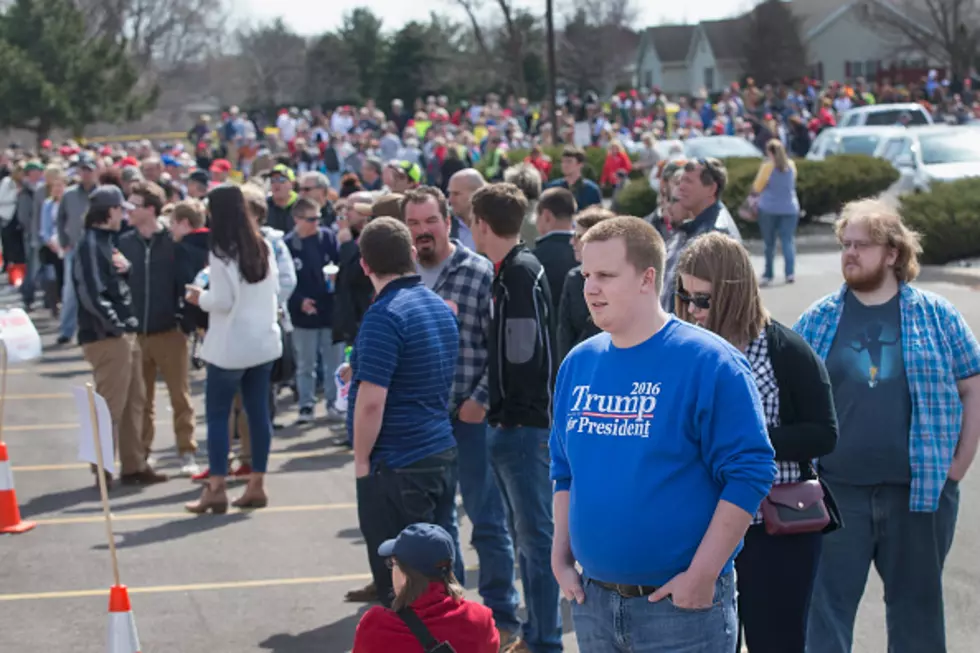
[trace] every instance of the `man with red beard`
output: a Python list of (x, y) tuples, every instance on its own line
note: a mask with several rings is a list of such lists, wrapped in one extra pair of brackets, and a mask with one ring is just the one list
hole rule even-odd
[(829, 485), (847, 527), (825, 536), (811, 604), (807, 641), (810, 653), (850, 653), (855, 618), (872, 561), (882, 579), (886, 604), (889, 651), (902, 653), (946, 651), (942, 581), (943, 563), (953, 541), (959, 501), (959, 484), (973, 461), (980, 438), (980, 346), (963, 317), (947, 299), (909, 285), (918, 275), (919, 236), (907, 228), (891, 206), (878, 200), (864, 200), (846, 206), (835, 228), (842, 250), (843, 288), (812, 305), (794, 327), (825, 361), (834, 393), (840, 436), (836, 450), (819, 460), (819, 476)]

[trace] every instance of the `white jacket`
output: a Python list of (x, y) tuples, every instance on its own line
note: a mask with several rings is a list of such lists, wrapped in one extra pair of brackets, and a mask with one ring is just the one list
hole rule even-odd
[(263, 280), (254, 284), (245, 283), (236, 261), (223, 261), (211, 253), (209, 257), (209, 288), (201, 293), (199, 307), (209, 314), (209, 324), (200, 353), (201, 360), (225, 369), (246, 369), (279, 359), (282, 354), (282, 340), (277, 320), (279, 283), (277, 266), (272, 247), (267, 247), (269, 271)]

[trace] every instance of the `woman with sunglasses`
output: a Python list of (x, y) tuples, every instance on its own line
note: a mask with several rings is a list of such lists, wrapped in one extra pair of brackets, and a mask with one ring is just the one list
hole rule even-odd
[[(677, 267), (675, 311), (678, 318), (695, 323), (719, 335), (745, 354), (754, 375), (766, 418), (769, 436), (776, 453), (778, 473), (773, 486), (816, 478), (810, 461), (833, 451), (838, 434), (831, 387), (825, 366), (803, 339), (787, 327), (773, 320), (763, 305), (758, 282), (746, 249), (734, 239), (717, 232), (697, 237), (683, 253)], [(745, 535), (743, 548), (736, 559), (740, 619), (745, 640), (752, 653), (804, 653), (808, 610), (821, 545), (822, 531), (791, 535), (769, 535), (760, 511)]]

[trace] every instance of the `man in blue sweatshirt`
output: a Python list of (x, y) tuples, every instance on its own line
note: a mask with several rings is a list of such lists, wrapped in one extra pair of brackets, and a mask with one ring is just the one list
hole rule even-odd
[(296, 424), (306, 424), (313, 421), (317, 375), (317, 365), (323, 365), (321, 372), (325, 387), (327, 420), (340, 420), (332, 406), (336, 396), (336, 387), (332, 379), (342, 355), (342, 346), (334, 345), (332, 334), (333, 294), (332, 281), (324, 273), (324, 267), (338, 262), (338, 249), (335, 235), (331, 229), (320, 226), (320, 206), (310, 199), (301, 196), (293, 205), (291, 214), (296, 226), (284, 239), (293, 258), (297, 277), (297, 285), (287, 303), (294, 330), (292, 335), (296, 357), (296, 380), (299, 397), (299, 415)]
[(755, 383), (745, 357), (715, 334), (670, 317), (659, 304), (665, 255), (664, 243), (653, 227), (637, 217), (617, 217), (601, 222), (584, 235), (582, 257), (585, 297), (595, 324), (604, 331), (575, 347), (562, 364), (555, 389), (553, 426), (550, 440), (551, 476), (555, 484), (552, 568), (564, 595), (571, 601), (579, 648), (584, 651), (617, 651), (623, 642), (643, 642), (643, 652), (734, 653), (737, 625), (733, 560), (752, 517), (772, 484), (776, 468)]

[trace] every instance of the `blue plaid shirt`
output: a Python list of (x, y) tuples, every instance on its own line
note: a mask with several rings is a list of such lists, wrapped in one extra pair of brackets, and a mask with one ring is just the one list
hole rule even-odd
[(465, 399), (472, 399), (485, 408), (489, 408), (488, 372), (488, 341), (492, 311), (492, 297), (493, 267), (490, 261), (467, 248), (458, 241), (454, 239), (455, 251), (437, 279), (432, 290), (446, 301), (451, 301), (457, 308), (457, 318), (460, 335), (460, 347), (450, 404), (451, 410), (455, 411)]
[[(902, 352), (912, 403), (909, 449), (912, 477), (910, 492), (910, 511), (931, 512), (936, 510), (960, 436), (963, 408), (956, 383), (980, 373), (980, 345), (958, 310), (946, 298), (902, 283), (900, 294)], [(846, 284), (840, 290), (817, 301), (801, 316), (794, 328), (811, 346), (822, 359), (826, 360), (834, 340), (843, 310), (846, 290)]]

